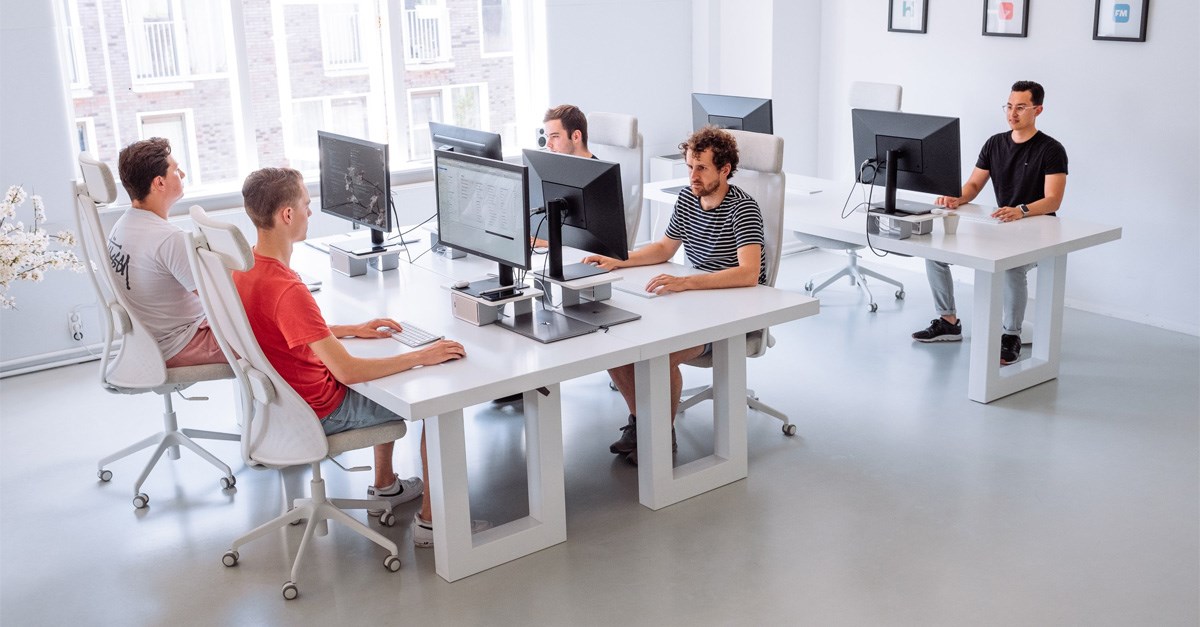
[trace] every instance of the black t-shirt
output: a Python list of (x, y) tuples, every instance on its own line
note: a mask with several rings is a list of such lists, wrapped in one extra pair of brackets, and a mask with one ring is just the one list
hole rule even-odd
[(1046, 175), (1067, 174), (1068, 161), (1064, 147), (1055, 139), (1039, 131), (1030, 139), (1020, 144), (1013, 142), (1010, 132), (1002, 132), (991, 137), (984, 143), (975, 167), (989, 171), (998, 206), (1017, 206), (1023, 203), (1028, 204), (1044, 198)]

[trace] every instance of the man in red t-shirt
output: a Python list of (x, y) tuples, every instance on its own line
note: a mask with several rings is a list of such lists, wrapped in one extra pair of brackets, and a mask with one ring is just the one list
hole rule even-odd
[[(287, 168), (264, 168), (250, 174), (242, 187), (245, 209), (256, 227), (258, 239), (254, 251), (254, 266), (245, 273), (234, 273), (234, 279), (252, 329), (266, 357), (285, 380), (306, 400), (320, 419), (326, 435), (404, 419), (346, 386), (421, 366), (427, 366), (465, 357), (463, 345), (444, 339), (421, 349), (381, 358), (359, 358), (349, 354), (338, 337), (386, 338), (401, 326), (393, 319), (382, 318), (355, 325), (328, 325), (309, 290), (289, 266), (294, 244), (306, 239), (311, 200), (300, 172)], [(368, 488), (368, 496), (382, 498), (393, 505), (414, 499), (424, 493), (422, 478), (399, 479), (392, 466), (394, 443), (375, 445), (375, 483)], [(431, 504), (427, 494), (413, 524), (414, 540), (419, 546), (432, 546)], [(421, 440), (423, 476), (428, 477), (424, 433)]]

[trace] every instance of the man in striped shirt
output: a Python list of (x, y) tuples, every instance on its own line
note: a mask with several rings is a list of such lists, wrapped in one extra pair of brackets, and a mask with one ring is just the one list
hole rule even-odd
[[(681, 190), (663, 239), (630, 252), (627, 261), (596, 255), (585, 257), (583, 261), (608, 269), (657, 264), (670, 260), (682, 245), (689, 263), (707, 273), (684, 276), (660, 274), (653, 277), (644, 289), (660, 295), (690, 290), (747, 287), (766, 283), (765, 236), (762, 216), (756, 201), (738, 187), (728, 183), (739, 166), (736, 139), (727, 132), (710, 126), (699, 130), (680, 145), (689, 171), (690, 186)], [(610, 446), (610, 451), (637, 465), (634, 365), (630, 364), (609, 370), (610, 376), (627, 403), (630, 414), (620, 439)], [(682, 390), (682, 375), (678, 365), (711, 351), (711, 344), (678, 351), (670, 355), (671, 417), (677, 412)], [(673, 450), (677, 448), (672, 430)]]

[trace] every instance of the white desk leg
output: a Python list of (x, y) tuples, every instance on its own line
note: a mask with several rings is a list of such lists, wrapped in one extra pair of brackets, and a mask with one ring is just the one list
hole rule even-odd
[(435, 563), (437, 573), (447, 581), (454, 581), (565, 541), (566, 537), (563, 455), (559, 386), (553, 385), (547, 398), (534, 391), (526, 392), (525, 399), (526, 448), (530, 515), (473, 535), (471, 527), (463, 412), (458, 410), (425, 420), (430, 484), (425, 488), (430, 491), (434, 521)]
[(745, 335), (713, 343), (714, 435), (714, 454), (673, 469), (670, 434), (669, 357), (663, 356), (637, 363), (635, 369), (637, 395), (639, 476), (640, 502), (651, 509), (659, 509), (744, 478), (747, 474), (746, 393), (746, 352)]
[(971, 328), (971, 343), (968, 382), (968, 397), (972, 400), (985, 403), (998, 398), (989, 394), (994, 393), (999, 377), (999, 361), (1001, 314), (1001, 307), (1003, 300), (1003, 274), (976, 270), (974, 284), (974, 317)]
[(999, 366), (999, 337), (1001, 333), (1001, 309), (1003, 297), (1003, 273), (975, 272), (975, 319), (973, 327), (969, 380), (969, 399), (986, 403), (1058, 377), (1059, 371), (1063, 307), (1065, 290), (1066, 255), (1041, 260), (1038, 264), (1038, 284), (1036, 304), (1036, 317), (1038, 321), (1031, 355), (1011, 365), (1003, 367)]

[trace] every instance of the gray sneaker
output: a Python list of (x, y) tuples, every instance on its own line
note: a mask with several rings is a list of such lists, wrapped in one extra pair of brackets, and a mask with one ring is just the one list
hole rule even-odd
[(952, 324), (940, 317), (933, 320), (928, 328), (913, 333), (911, 338), (917, 341), (926, 343), (935, 342), (962, 341), (962, 330), (961, 321)]
[(620, 428), (622, 432), (621, 437), (610, 445), (610, 452), (614, 454), (628, 454), (635, 451), (637, 447), (636, 424), (636, 416), (630, 414), (628, 418), (628, 424)]
[[(635, 466), (638, 466), (638, 454), (636, 447), (626, 456), (626, 461)], [(671, 435), (672, 437), (672, 454), (677, 453), (678, 448), (677, 444), (675, 427), (672, 427)]]
[[(423, 520), (417, 512), (414, 516), (411, 528), (414, 545), (419, 548), (434, 548), (433, 523)], [(491, 528), (491, 522), (480, 520), (472, 520), (471, 531), (473, 535), (485, 530)]]

